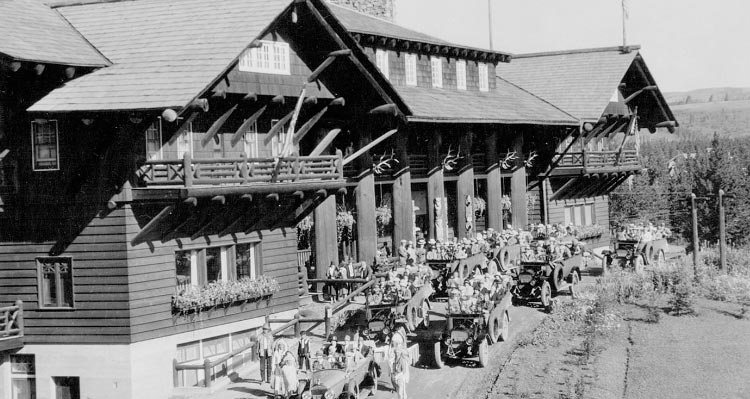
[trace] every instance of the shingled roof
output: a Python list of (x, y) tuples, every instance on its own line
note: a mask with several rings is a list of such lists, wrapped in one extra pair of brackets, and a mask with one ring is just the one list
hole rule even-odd
[(598, 120), (638, 54), (638, 47), (630, 47), (631, 51), (623, 52), (620, 47), (515, 55), (510, 64), (498, 64), (496, 71), (498, 77), (505, 79), (546, 100), (580, 119), (588, 121)]
[(94, 67), (107, 65), (110, 63), (56, 12), (38, 0), (2, 0), (0, 4), (0, 46), (0, 52), (15, 60), (33, 62), (77, 66), (90, 66)]
[(436, 122), (471, 123), (535, 124), (554, 125), (578, 125), (577, 119), (563, 111), (506, 81), (497, 79), (497, 89), (486, 92), (454, 90), (411, 86), (400, 86), (396, 87), (399, 94), (408, 105), (413, 114), (409, 119), (413, 121)]
[(97, 2), (60, 6), (56, 8), (73, 26), (115, 64), (69, 82), (64, 86), (54, 91), (31, 107), (28, 111), (93, 111), (164, 108), (185, 106), (228, 66), (275, 18), (290, 2), (286, 0), (222, 0), (219, 7), (214, 1), (196, 0), (140, 0), (136, 1)]

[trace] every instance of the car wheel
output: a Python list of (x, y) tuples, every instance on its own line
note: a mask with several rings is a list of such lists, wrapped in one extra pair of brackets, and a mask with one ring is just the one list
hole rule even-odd
[(577, 299), (578, 295), (578, 287), (580, 280), (580, 275), (578, 270), (574, 270), (571, 274), (571, 279), (570, 292), (571, 296), (573, 299)]
[(564, 265), (561, 263), (557, 263), (554, 267), (552, 274), (552, 287), (555, 291), (559, 291), (562, 287), (564, 283)]
[(480, 366), (484, 368), (488, 366), (489, 358), (489, 347), (486, 339), (482, 339), (482, 340), (479, 345), (479, 362)]
[(507, 311), (503, 313), (503, 323), (499, 333), (498, 341), (508, 341), (510, 337), (509, 336), (509, 316)]
[(440, 369), (443, 368), (444, 364), (442, 356), (442, 350), (441, 343), (442, 342), (438, 341), (434, 343), (433, 348), (434, 361), (436, 368)]
[(644, 261), (642, 256), (636, 256), (633, 260), (633, 264), (634, 272), (639, 275), (643, 275), (645, 270)]
[(490, 316), (487, 327), (488, 329), (487, 339), (488, 339), (490, 344), (496, 343), (500, 334), (500, 321), (496, 314), (492, 313)]
[(552, 297), (551, 288), (549, 282), (545, 280), (542, 284), (540, 296), (542, 305), (546, 308), (549, 308), (551, 305), (551, 301)]

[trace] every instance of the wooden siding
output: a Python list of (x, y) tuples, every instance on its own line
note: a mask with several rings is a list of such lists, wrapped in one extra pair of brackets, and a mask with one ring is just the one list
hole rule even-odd
[[(129, 286), (132, 342), (135, 342), (228, 323), (262, 317), (268, 314), (290, 310), (298, 306), (296, 234), (293, 228), (265, 231), (220, 238), (215, 236), (193, 240), (188, 239), (172, 240), (166, 243), (156, 242), (141, 244), (135, 247), (128, 244), (128, 278)], [(171, 299), (175, 292), (176, 273), (175, 268), (175, 252), (179, 250), (231, 245), (244, 242), (260, 242), (262, 252), (261, 259), (261, 269), (263, 274), (274, 278), (281, 284), (281, 290), (273, 296), (269, 304), (264, 301), (218, 308), (191, 315), (172, 315)], [(126, 206), (127, 221), (126, 226), (128, 240), (132, 239), (141, 229), (132, 210)]]
[(609, 245), (610, 241), (609, 222), (609, 196), (588, 197), (555, 201), (550, 201), (549, 197), (552, 190), (548, 182), (544, 182), (547, 186), (547, 198), (546, 202), (549, 207), (549, 223), (555, 224), (564, 223), (565, 219), (564, 213), (567, 206), (571, 206), (585, 204), (593, 204), (596, 221), (596, 224), (602, 226), (604, 232), (600, 238), (587, 242), (587, 245), (592, 248)]

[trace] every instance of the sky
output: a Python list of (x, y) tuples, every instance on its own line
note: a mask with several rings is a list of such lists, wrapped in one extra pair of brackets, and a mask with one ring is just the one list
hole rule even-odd
[[(627, 43), (642, 45), (641, 53), (662, 91), (670, 92), (716, 87), (750, 87), (750, 0), (627, 0), (628, 18), (626, 22)], [(621, 45), (623, 40), (621, 0), (490, 0), (492, 5), (493, 49), (517, 53), (523, 53)], [(489, 35), (488, 0), (395, 0), (395, 20), (399, 24), (460, 44), (489, 48)]]

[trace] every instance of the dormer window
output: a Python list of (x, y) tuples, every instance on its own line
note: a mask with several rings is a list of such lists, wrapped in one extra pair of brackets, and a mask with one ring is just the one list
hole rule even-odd
[(456, 60), (456, 74), (457, 88), (460, 90), (467, 90), (466, 75), (466, 60)]
[(379, 69), (384, 76), (389, 80), (389, 65), (388, 50), (376, 49), (376, 64)]
[(405, 67), (406, 85), (415, 86), (417, 85), (417, 65), (416, 54), (408, 54), (408, 52), (405, 56)]
[(435, 88), (443, 88), (442, 75), (442, 59), (439, 57), (431, 57), (430, 62), (431, 60), (431, 66), (432, 86)]
[(286, 75), (290, 75), (290, 52), (288, 43), (281, 42), (267, 41), (263, 40), (258, 48), (257, 47), (245, 50), (239, 61), (239, 70), (243, 72), (250, 72), (274, 74)]
[(52, 171), (59, 170), (59, 155), (58, 132), (58, 120), (35, 119), (31, 123), (32, 153), (33, 171)]
[(483, 63), (478, 64), (479, 84), (479, 91), (489, 91), (489, 82), (488, 69), (487, 64)]

